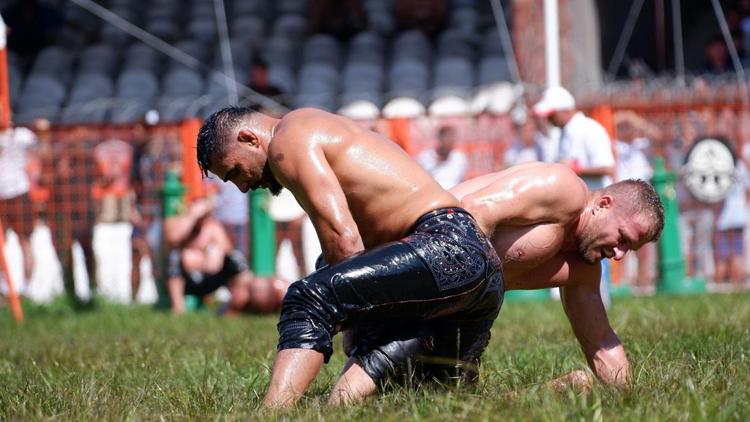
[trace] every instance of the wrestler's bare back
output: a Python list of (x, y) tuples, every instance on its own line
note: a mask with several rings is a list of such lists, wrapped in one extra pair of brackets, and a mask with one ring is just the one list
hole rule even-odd
[[(564, 166), (539, 163), (531, 163), (510, 168), (504, 171), (468, 181), (450, 190), (462, 201), (462, 206), (471, 212), (491, 239), (498, 254), (503, 260), (503, 269), (507, 289), (534, 289), (565, 286), (576, 280), (592, 280), (591, 273), (598, 271), (598, 266), (585, 263), (576, 250), (574, 234), (580, 215), (589, 197), (587, 187), (574, 173)], [(589, 277), (582, 277), (584, 271)]]
[(442, 189), (434, 179), (393, 142), (342, 117), (315, 109), (301, 109), (289, 113), (282, 118), (276, 129), (268, 150), (269, 161), (273, 173), (285, 187), (289, 188), (309, 214), (316, 208), (305, 203), (310, 196), (327, 194), (328, 186), (320, 186), (317, 192), (302, 186), (294, 180), (304, 178), (305, 174), (296, 175), (293, 180), (283, 180), (294, 165), (294, 161), (305, 160), (314, 163), (316, 167), (329, 166), (337, 179), (366, 249), (404, 236), (420, 216), (436, 208), (459, 206), (459, 202), (453, 195)]

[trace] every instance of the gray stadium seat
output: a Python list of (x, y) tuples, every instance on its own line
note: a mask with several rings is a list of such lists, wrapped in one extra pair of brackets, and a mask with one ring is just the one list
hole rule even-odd
[(474, 85), (474, 79), (475, 73), (471, 62), (463, 58), (457, 57), (452, 57), (438, 60), (435, 69), (434, 98), (437, 98), (448, 95), (455, 95), (468, 98)]
[(71, 88), (68, 103), (78, 103), (87, 102), (99, 98), (108, 98), (113, 96), (114, 90), (114, 85), (109, 76), (102, 74), (84, 73), (78, 75)]
[(474, 48), (471, 41), (471, 38), (459, 30), (453, 29), (443, 31), (439, 36), (437, 51), (440, 58), (451, 57), (461, 57), (472, 61), (475, 59)]
[(288, 67), (281, 64), (271, 64), (268, 68), (268, 84), (277, 88), (283, 92), (289, 94), (296, 90), (296, 84), (294, 74), (291, 68)]
[(204, 83), (203, 79), (199, 73), (193, 70), (185, 68), (180, 68), (170, 71), (164, 76), (162, 90), (164, 96), (179, 97), (192, 95), (197, 96), (201, 95), (203, 91)]
[(297, 14), (305, 16), (308, 11), (308, 0), (276, 0), (277, 9), (278, 13), (283, 14)]
[(110, 121), (113, 123), (130, 123), (142, 120), (147, 112), (154, 108), (154, 101), (152, 97), (143, 97), (141, 98), (118, 98), (116, 102), (112, 105), (110, 116)]
[(498, 82), (506, 82), (511, 80), (509, 64), (506, 58), (502, 56), (488, 56), (482, 58), (479, 65), (479, 85), (487, 85)]
[(105, 73), (110, 75), (114, 72), (118, 59), (117, 55), (118, 51), (105, 44), (95, 44), (86, 48), (80, 55), (77, 73)]
[(206, 43), (212, 43), (217, 37), (217, 32), (216, 21), (214, 17), (196, 17), (188, 23), (186, 33), (191, 38)]
[(383, 87), (385, 77), (383, 69), (380, 66), (366, 63), (350, 63), (344, 70), (342, 76), (342, 92), (381, 92)]
[(230, 28), (230, 32), (232, 40), (239, 40), (248, 44), (251, 48), (260, 49), (263, 45), (265, 38), (265, 23), (259, 16), (241, 16), (231, 21)]
[(489, 28), (491, 29), (486, 30), (483, 36), (482, 47), (482, 56), (497, 55), (501, 56), (505, 55), (505, 53), (498, 31), (494, 28)]
[(383, 0), (365, 0), (363, 5), (366, 11), (368, 19), (368, 25), (370, 30), (383, 35), (390, 35), (396, 28), (396, 24), (393, 9), (393, 4), (391, 1)]
[(411, 58), (406, 58), (392, 64), (388, 74), (388, 89), (391, 96), (407, 96), (416, 98), (420, 98), (429, 87), (430, 75), (429, 67), (421, 61)]
[(307, 39), (303, 48), (303, 62), (308, 63), (321, 63), (330, 64), (336, 67), (340, 66), (341, 62), (341, 47), (339, 41), (332, 36), (323, 34), (317, 34)]
[(116, 93), (118, 98), (135, 98), (139, 97), (146, 98), (151, 98), (155, 96), (159, 88), (158, 80), (153, 73), (145, 69), (125, 69), (119, 76), (116, 83)]
[(275, 36), (267, 40), (262, 53), (265, 62), (271, 65), (280, 65), (292, 68), (296, 68), (298, 59), (297, 54), (297, 49), (292, 41), (286, 38)]
[(180, 29), (174, 19), (175, 18), (157, 17), (146, 22), (144, 29), (157, 37), (167, 42), (172, 42), (178, 39), (180, 35)]
[(279, 16), (272, 25), (271, 34), (273, 38), (280, 37), (289, 39), (296, 43), (300, 43), (305, 38), (307, 31), (307, 20), (303, 15), (295, 14), (285, 14)]
[(154, 72), (158, 71), (160, 69), (163, 56), (151, 47), (142, 43), (138, 43), (133, 45), (126, 51), (123, 63), (124, 69), (145, 69)]
[(432, 58), (432, 47), (430, 41), (422, 32), (415, 30), (412, 30), (403, 32), (397, 36), (392, 47), (393, 51), (393, 61), (409, 58), (419, 60), (426, 64), (430, 63)]
[(75, 54), (68, 51), (61, 47), (54, 46), (44, 48), (38, 55), (35, 60), (30, 73), (32, 75), (47, 75), (64, 82), (69, 79), (73, 61)]
[(470, 35), (475, 34), (478, 26), (479, 17), (475, 7), (459, 7), (459, 8), (452, 10), (450, 14), (449, 23), (450, 28), (459, 30), (465, 34)]
[(234, 2), (231, 11), (231, 16), (239, 16), (254, 15), (259, 16), (264, 14), (266, 10), (267, 6), (266, 2), (263, 0), (240, 0)]

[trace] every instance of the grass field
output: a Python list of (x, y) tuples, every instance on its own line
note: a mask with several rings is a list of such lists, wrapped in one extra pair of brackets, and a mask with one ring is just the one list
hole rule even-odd
[(218, 319), (207, 313), (178, 318), (143, 307), (136, 308), (102, 305), (96, 310), (77, 315), (63, 303), (45, 307), (27, 307), (27, 323), (17, 328), (10, 319), (7, 309), (0, 309), (0, 420), (57, 419), (186, 419), (266, 420), (270, 417), (311, 420), (487, 420), (508, 419), (541, 420), (748, 420), (750, 416), (750, 294), (689, 297), (624, 299), (615, 302), (610, 317), (628, 352), (635, 383), (629, 390), (619, 391), (598, 386), (588, 394), (554, 393), (540, 387), (545, 381), (585, 365), (558, 303), (507, 303), (494, 327), (492, 341), (484, 356), (480, 386), (472, 391), (449, 389), (396, 390), (358, 406), (332, 410), (325, 406), (326, 395), (344, 360), (339, 352), (325, 369), (300, 407), (285, 415), (259, 411), (259, 403), (267, 382), (276, 341), (275, 317), (259, 317), (231, 320)]

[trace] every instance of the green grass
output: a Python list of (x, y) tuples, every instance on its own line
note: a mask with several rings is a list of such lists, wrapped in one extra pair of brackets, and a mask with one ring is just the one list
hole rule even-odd
[(7, 309), (0, 309), (0, 420), (57, 419), (141, 420), (146, 419), (219, 419), (238, 420), (278, 418), (313, 420), (487, 420), (508, 419), (541, 420), (749, 420), (750, 412), (750, 295), (740, 295), (631, 299), (616, 301), (610, 317), (628, 352), (636, 385), (624, 392), (598, 386), (588, 394), (554, 393), (540, 387), (545, 381), (586, 365), (558, 303), (507, 303), (493, 329), (493, 338), (484, 356), (480, 386), (472, 391), (449, 389), (395, 390), (361, 405), (333, 410), (325, 406), (326, 396), (343, 361), (339, 348), (299, 408), (287, 414), (262, 412), (258, 407), (268, 378), (276, 344), (275, 317), (255, 317), (232, 320), (218, 319), (207, 313), (178, 318), (143, 307), (129, 308), (107, 305), (79, 315), (60, 303), (46, 307), (27, 307), (27, 322), (18, 328), (10, 319)]

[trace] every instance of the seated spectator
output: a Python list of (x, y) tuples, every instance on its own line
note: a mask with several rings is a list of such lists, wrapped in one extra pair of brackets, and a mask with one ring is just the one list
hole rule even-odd
[(184, 214), (164, 219), (165, 240), (172, 249), (169, 258), (167, 288), (174, 314), (183, 314), (185, 310), (184, 294), (203, 297), (226, 285), (232, 296), (225, 314), (234, 316), (244, 312), (272, 312), (279, 309), (288, 284), (273, 279), (252, 277), (245, 257), (238, 251), (234, 250), (231, 242), (221, 223), (212, 216), (212, 204), (207, 200), (199, 200), (192, 204)]
[(700, 73), (705, 75), (716, 76), (732, 71), (727, 47), (722, 36), (720, 35), (716, 35), (709, 40), (705, 45), (704, 50), (705, 59), (700, 69)]
[(455, 129), (448, 126), (444, 126), (439, 130), (436, 149), (428, 149), (417, 156), (416, 161), (434, 177), (443, 188), (448, 189), (463, 181), (468, 167), (468, 160), (465, 154), (459, 150), (454, 149), (457, 135)]
[(309, 18), (309, 29), (312, 34), (319, 33), (329, 34), (341, 40), (346, 41), (359, 32), (363, 30), (367, 27), (367, 16), (360, 0), (346, 0), (342, 1), (332, 0), (312, 0)]

